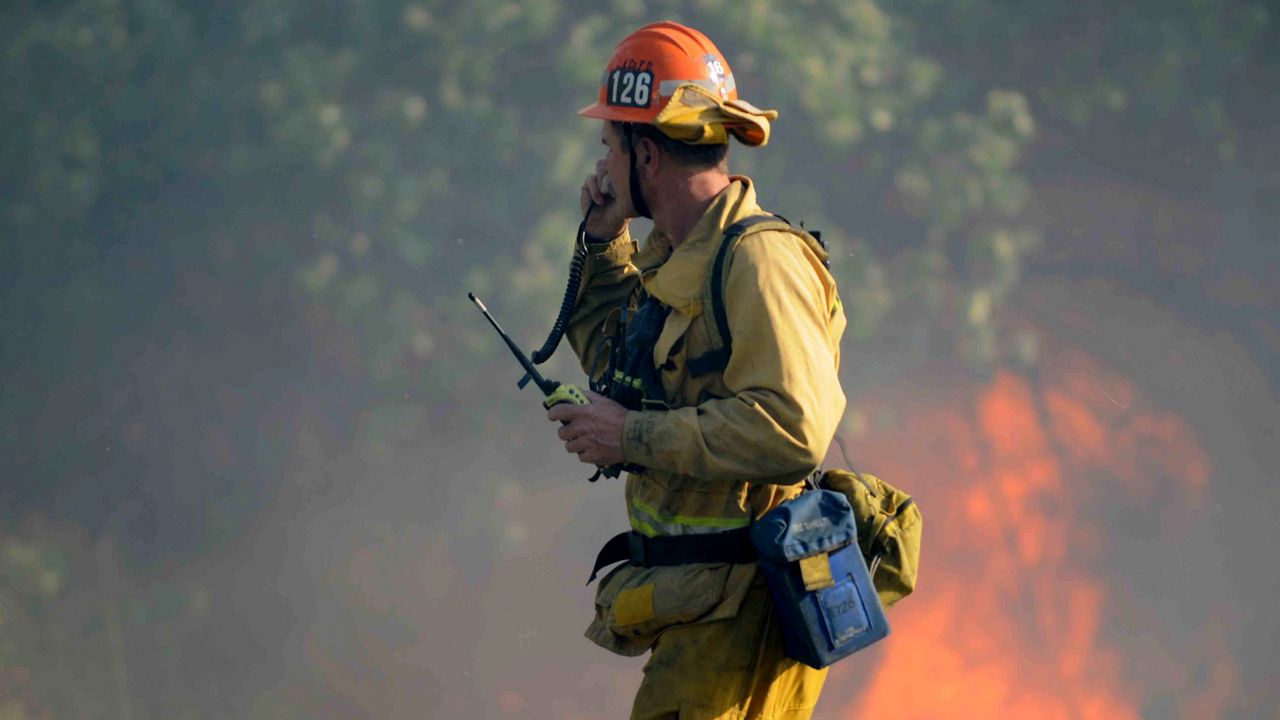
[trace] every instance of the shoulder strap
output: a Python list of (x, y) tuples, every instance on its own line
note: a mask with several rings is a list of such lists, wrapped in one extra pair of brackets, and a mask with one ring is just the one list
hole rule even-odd
[(711, 328), (719, 335), (720, 345), (699, 356), (688, 360), (688, 371), (695, 377), (723, 369), (727, 366), (732, 350), (732, 338), (723, 297), (723, 289), (726, 260), (732, 251), (744, 236), (756, 231), (767, 229), (777, 229), (803, 236), (808, 243), (811, 236), (803, 230), (792, 225), (783, 217), (765, 214), (743, 218), (726, 228), (709, 275), (709, 281), (704, 297), (709, 303), (714, 324)]

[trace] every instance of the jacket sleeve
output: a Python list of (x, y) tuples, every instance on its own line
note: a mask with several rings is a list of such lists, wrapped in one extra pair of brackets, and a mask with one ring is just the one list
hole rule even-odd
[(637, 248), (626, 229), (609, 243), (590, 244), (575, 309), (570, 319), (566, 335), (585, 372), (594, 379), (603, 371), (608, 359), (607, 355), (600, 351), (607, 339), (601, 331), (605, 321), (611, 311), (624, 305), (639, 281), (639, 272), (630, 261)]
[(845, 398), (838, 381), (839, 343), (845, 320), (830, 276), (808, 249), (787, 233), (764, 231), (746, 236), (734, 252), (725, 285), (725, 305), (733, 342), (732, 353), (722, 378), (731, 396), (676, 410), (628, 412), (624, 424), (623, 453), (626, 461), (700, 478), (787, 484), (801, 480), (821, 464), (845, 408)]

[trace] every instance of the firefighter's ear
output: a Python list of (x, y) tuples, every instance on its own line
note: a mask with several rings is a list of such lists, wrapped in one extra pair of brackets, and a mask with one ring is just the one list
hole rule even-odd
[(661, 166), (661, 154), (658, 144), (649, 137), (633, 137), (636, 168), (638, 172), (651, 176)]

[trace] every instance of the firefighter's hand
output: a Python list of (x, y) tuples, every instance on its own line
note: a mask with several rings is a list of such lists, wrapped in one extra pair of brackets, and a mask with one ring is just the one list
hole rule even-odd
[(568, 452), (576, 454), (581, 462), (602, 467), (622, 463), (623, 459), (621, 446), (626, 409), (616, 402), (593, 392), (586, 391), (590, 401), (587, 405), (559, 404), (548, 409), (547, 415), (550, 420), (564, 423), (559, 429), (558, 434)]
[(595, 173), (586, 177), (581, 190), (580, 199), (581, 210), (585, 214), (589, 205), (595, 205), (587, 222), (587, 233), (600, 240), (610, 240), (618, 236), (626, 227), (634, 212), (631, 207), (629, 195), (622, 197), (616, 192), (606, 168), (605, 161), (602, 159), (597, 161)]

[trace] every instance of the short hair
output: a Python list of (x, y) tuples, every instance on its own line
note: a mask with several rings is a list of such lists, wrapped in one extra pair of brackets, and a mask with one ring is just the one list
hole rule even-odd
[[(663, 153), (682, 166), (700, 169), (709, 169), (721, 166), (726, 162), (728, 153), (728, 144), (692, 144), (670, 138), (653, 125), (638, 123), (630, 123), (632, 133), (636, 136), (650, 139), (662, 149)], [(626, 150), (631, 150), (628, 146), (628, 134), (624, 131), (623, 123), (611, 121), (621, 137)]]

